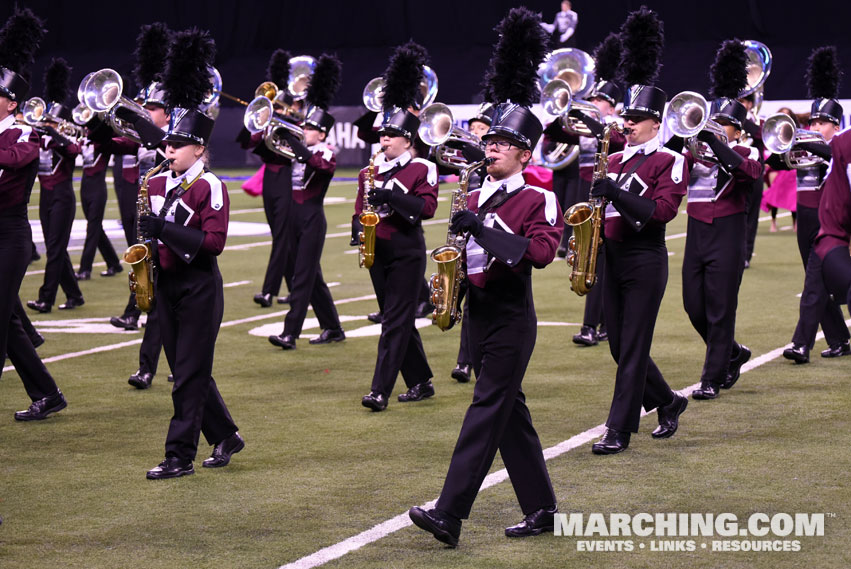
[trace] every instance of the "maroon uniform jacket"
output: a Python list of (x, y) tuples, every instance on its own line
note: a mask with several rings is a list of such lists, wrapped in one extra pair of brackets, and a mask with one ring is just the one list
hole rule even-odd
[[(422, 219), (429, 219), (433, 217), (437, 206), (438, 176), (435, 164), (419, 158), (412, 158), (409, 151), (392, 160), (385, 160), (383, 153), (375, 161), (375, 189), (400, 190), (404, 193), (422, 198), (425, 202), (420, 217), (412, 224), (384, 204), (377, 209), (381, 220), (376, 229), (376, 237), (383, 239), (390, 239), (393, 233), (399, 231), (407, 231), (412, 225), (420, 227)], [(360, 170), (358, 178), (358, 189), (355, 205), (355, 219), (363, 212), (365, 186), (367, 182), (367, 168)]]
[(80, 153), (80, 145), (76, 143), (70, 144), (63, 148), (49, 134), (41, 138), (39, 156), (39, 167), (38, 176), (43, 190), (52, 190), (59, 184), (72, 179), (76, 156)]
[(486, 214), (483, 220), (484, 225), (528, 238), (530, 242), (521, 262), (511, 268), (488, 254), (471, 235), (466, 246), (467, 272), (471, 284), (481, 288), (487, 283), (511, 277), (513, 273), (529, 273), (532, 267), (543, 268), (552, 262), (563, 232), (562, 213), (554, 193), (538, 187), (526, 185), (521, 172), (505, 180), (495, 181), (488, 176), (480, 189), (471, 192), (468, 199), (468, 209), (478, 213), (479, 204), (483, 204), (504, 184), (508, 193), (519, 192)]
[(848, 248), (851, 237), (851, 129), (846, 129), (831, 139), (832, 161), (824, 185), (823, 193), (819, 209), (819, 219), (821, 227), (815, 243), (816, 252), (822, 260), (833, 248), (840, 246)]
[(0, 122), (0, 212), (25, 208), (34, 176), (33, 162), (39, 158), (39, 137), (30, 126), (15, 124), (14, 114)]
[[(151, 210), (154, 215), (159, 215), (168, 194), (175, 190), (182, 182), (195, 180), (184, 194), (173, 203), (164, 217), (166, 221), (178, 223), (184, 226), (204, 230), (205, 237), (197, 259), (204, 253), (215, 256), (219, 255), (223, 250), (226, 242), (229, 216), (229, 198), (225, 185), (213, 174), (204, 170), (203, 160), (199, 160), (182, 175), (175, 177), (172, 172), (156, 175), (149, 181), (149, 195)], [(173, 270), (183, 263), (166, 245), (159, 243), (158, 251), (160, 268), (165, 271)]]
[[(624, 151), (609, 155), (608, 177), (620, 185), (622, 191), (631, 191), (656, 202), (656, 209), (641, 233), (646, 233), (663, 229), (665, 225), (675, 217), (688, 185), (688, 172), (685, 166), (685, 157), (681, 154), (661, 146), (658, 136), (640, 145), (626, 147)], [(636, 232), (625, 223), (615, 208), (609, 203), (605, 215), (605, 238), (618, 242), (630, 239)], [(641, 164), (636, 171), (627, 177), (636, 161), (641, 160), (644, 153), (648, 156)]]
[(710, 224), (717, 218), (744, 212), (747, 194), (753, 189), (753, 182), (761, 175), (762, 166), (758, 161), (758, 152), (756, 148), (734, 143), (730, 147), (745, 159), (731, 175), (716, 163), (696, 160), (688, 150), (685, 154), (690, 172), (687, 195), (687, 214), (694, 219)]
[(308, 203), (321, 206), (336, 168), (336, 158), (330, 147), (323, 143), (308, 147), (313, 154), (306, 163), (296, 162), (293, 167), (293, 191), (292, 195), (294, 203), (303, 204)]

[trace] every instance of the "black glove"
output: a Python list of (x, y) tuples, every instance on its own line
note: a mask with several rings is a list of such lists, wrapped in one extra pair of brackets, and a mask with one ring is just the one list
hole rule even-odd
[(685, 143), (685, 139), (681, 137), (677, 136), (672, 136), (663, 146), (675, 152), (682, 153), (684, 148)]
[(139, 219), (139, 229), (144, 237), (154, 239), (159, 238), (162, 233), (166, 221), (161, 217), (149, 215), (142, 215)]
[(615, 202), (623, 190), (621, 190), (610, 178), (604, 178), (593, 183), (591, 188), (590, 195), (591, 197), (600, 198), (604, 198), (611, 202)]
[(727, 172), (732, 173), (744, 161), (743, 157), (725, 143), (713, 135), (711, 139), (705, 141), (712, 150), (715, 156), (721, 165)]
[(705, 129), (699, 132), (696, 136), (697, 139), (708, 144), (712, 141), (717, 139), (714, 133), (709, 130)]
[(357, 216), (355, 216), (352, 221), (351, 232), (350, 246), (357, 246), (360, 244), (359, 233), (363, 230), (363, 226), (360, 222)]
[(389, 202), (392, 194), (392, 190), (382, 189), (374, 189), (369, 191), (368, 196), (368, 203), (374, 207), (380, 206)]
[(295, 155), (300, 162), (307, 162), (313, 154), (290, 130), (283, 129), (282, 137), (285, 139)]
[(464, 144), (461, 148), (461, 153), (466, 161), (471, 164), (481, 161), (485, 158), (485, 152), (481, 147), (470, 144)]
[(812, 142), (804, 142), (794, 145), (793, 149), (800, 149), (815, 155), (827, 161), (831, 160), (832, 154), (830, 146), (826, 143), (814, 141)]
[(469, 210), (462, 210), (455, 213), (452, 218), (450, 227), (450, 231), (455, 234), (459, 234), (463, 232), (468, 232), (474, 236), (480, 235), (484, 226), (482, 220), (480, 220), (476, 214)]
[(761, 131), (761, 126), (750, 119), (745, 119), (743, 126), (743, 130), (751, 136), (755, 140), (762, 140)]
[(590, 115), (578, 110), (569, 110), (569, 115), (580, 120), (593, 135), (596, 139), (601, 139), (605, 130), (604, 124), (591, 117)]
[(60, 148), (64, 148), (71, 144), (71, 140), (62, 135), (51, 126), (47, 126), (43, 128), (47, 134), (50, 135)]

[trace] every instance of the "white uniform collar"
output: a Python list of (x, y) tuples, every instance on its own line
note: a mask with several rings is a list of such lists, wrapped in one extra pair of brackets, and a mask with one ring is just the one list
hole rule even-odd
[(383, 153), (377, 158), (378, 166), (378, 173), (384, 173), (399, 165), (404, 166), (413, 159), (410, 151), (405, 151), (404, 153), (392, 160), (387, 161)]
[(493, 180), (490, 175), (486, 177), (480, 189), (478, 204), (483, 204), (497, 191), (504, 185), (509, 194), (523, 187), (526, 183), (521, 171), (506, 179), (502, 180)]
[(199, 158), (187, 171), (180, 175), (175, 177), (174, 172), (171, 172), (166, 179), (166, 194), (185, 181), (193, 181), (200, 176), (204, 168), (204, 164), (203, 160)]
[(1, 133), (15, 125), (15, 115), (11, 114), (0, 122), (0, 133)]
[(633, 146), (628, 146), (624, 149), (623, 154), (622, 163), (624, 163), (631, 159), (635, 154), (640, 153), (647, 155), (651, 154), (660, 148), (661, 144), (658, 135), (657, 136), (641, 144)]

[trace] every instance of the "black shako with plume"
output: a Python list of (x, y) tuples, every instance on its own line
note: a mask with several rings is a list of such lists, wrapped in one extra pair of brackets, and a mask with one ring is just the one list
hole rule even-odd
[(741, 130), (747, 118), (747, 109), (737, 99), (740, 93), (747, 88), (747, 67), (748, 59), (744, 44), (738, 39), (724, 41), (716, 54), (716, 58), (710, 69), (710, 95), (713, 99), (711, 107), (710, 118), (722, 124), (728, 123)]
[(620, 36), (615, 32), (611, 32), (595, 49), (593, 54), (596, 64), (596, 82), (589, 98), (601, 98), (609, 102), (613, 107), (617, 105), (623, 95), (622, 91), (615, 81), (616, 80), (621, 57), (622, 46)]
[(620, 33), (622, 45), (622, 53), (618, 77), (627, 88), (622, 115), (626, 117), (631, 116), (648, 117), (661, 121), (667, 99), (665, 92), (654, 86), (659, 74), (664, 45), (663, 23), (659, 20), (656, 13), (643, 6), (639, 10), (631, 12), (622, 26)]
[(195, 144), (207, 145), (215, 121), (199, 109), (205, 97), (212, 87), (209, 68), (213, 63), (215, 55), (215, 43), (207, 31), (194, 28), (176, 33), (170, 46), (162, 80), (167, 108), (171, 110), (171, 125), (165, 140)]
[(267, 66), (266, 75), (267, 80), (273, 82), (280, 89), (285, 90), (288, 84), (290, 71), (290, 66), (289, 61), (291, 58), (291, 53), (278, 47), (273, 53), (270, 58)]
[(543, 131), (543, 126), (529, 108), (540, 100), (537, 70), (547, 54), (548, 36), (540, 25), (540, 16), (523, 7), (511, 9), (508, 14), (495, 28), (499, 36), (485, 81), (484, 95), (486, 101), (495, 104), (491, 125), (483, 140), (495, 136), (505, 137), (530, 150), (534, 149)]
[(396, 48), (383, 75), (384, 83), (384, 89), (382, 103), (384, 114), (379, 134), (388, 134), (392, 136), (403, 136), (409, 139), (413, 140), (419, 126), (419, 119), (407, 109), (421, 104), (422, 100), (420, 85), (423, 79), (423, 66), (428, 64), (429, 59), (427, 50), (422, 46), (411, 40)]
[(825, 119), (839, 126), (843, 113), (843, 108), (836, 99), (842, 74), (839, 64), (837, 51), (834, 46), (825, 46), (814, 49), (809, 59), (809, 67), (806, 76), (809, 96), (814, 99), (812, 104), (810, 119)]
[(21, 104), (27, 96), (29, 89), (29, 68), (33, 63), (37, 49), (46, 32), (41, 20), (37, 17), (27, 8), (17, 9), (0, 30), (0, 94)]
[(140, 90), (136, 100), (142, 100), (142, 104), (154, 104), (165, 107), (164, 97), (166, 93), (159, 83), (166, 63), (170, 41), (171, 34), (166, 24), (161, 22), (151, 24), (142, 26), (138, 35), (136, 49), (134, 53), (136, 64), (133, 70), (134, 78)]
[(71, 69), (65, 59), (61, 58), (53, 58), (44, 73), (45, 95), (48, 105), (47, 111), (50, 116), (57, 118), (70, 118), (70, 114), (65, 103), (69, 93), (69, 86)]
[(338, 58), (334, 55), (322, 54), (316, 64), (307, 89), (306, 99), (310, 108), (304, 124), (312, 126), (326, 133), (335, 124), (335, 119), (327, 110), (340, 87), (342, 67)]

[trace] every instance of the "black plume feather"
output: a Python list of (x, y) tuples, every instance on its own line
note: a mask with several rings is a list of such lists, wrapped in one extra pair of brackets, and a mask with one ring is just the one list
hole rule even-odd
[(306, 95), (307, 102), (311, 105), (327, 110), (331, 102), (339, 89), (341, 82), (341, 63), (337, 57), (333, 55), (323, 54), (319, 58), (310, 80)]
[(661, 62), (664, 45), (663, 23), (654, 12), (643, 6), (638, 11), (631, 12), (621, 29), (621, 40), (623, 44), (623, 51), (620, 64), (620, 78), (625, 85), (652, 85), (657, 78), (661, 67)]
[(136, 62), (133, 72), (135, 80), (140, 88), (146, 88), (162, 74), (164, 69), (169, 47), (170, 33), (166, 23), (157, 22), (152, 24), (142, 26), (137, 37), (137, 46), (134, 54)]
[(826, 46), (814, 49), (809, 59), (809, 66), (806, 78), (810, 98), (837, 98), (842, 72), (838, 60), (838, 54), (835, 46)]
[(595, 49), (593, 54), (596, 64), (596, 75), (598, 80), (612, 81), (616, 78), (621, 56), (622, 47), (620, 35), (612, 31)]
[(211, 87), (210, 75), (207, 67), (213, 64), (215, 53), (215, 43), (207, 31), (194, 28), (176, 33), (170, 46), (162, 81), (165, 92), (165, 103), (171, 108), (197, 108)]
[(714, 98), (727, 98), (734, 99), (739, 97), (739, 93), (747, 87), (747, 66), (748, 60), (745, 48), (741, 41), (737, 39), (724, 41), (716, 54), (716, 58), (710, 69), (710, 80), (711, 84), (710, 95)]
[(406, 109), (415, 104), (423, 76), (423, 66), (428, 64), (429, 55), (424, 47), (411, 40), (405, 44), (397, 47), (391, 57), (383, 76), (385, 83), (383, 99), (383, 106), (386, 111), (395, 108)]
[(280, 89), (285, 89), (289, 81), (290, 67), (289, 60), (292, 58), (290, 52), (279, 48), (272, 55), (268, 63), (266, 74), (268, 80), (274, 83)]
[(27, 7), (16, 11), (6, 22), (0, 32), (0, 65), (25, 76), (28, 67), (33, 63), (36, 51), (46, 31), (41, 20)]
[(548, 35), (540, 25), (540, 16), (523, 7), (511, 9), (506, 17), (494, 29), (499, 35), (490, 67), (485, 77), (485, 87), (483, 93), (486, 101), (493, 103), (502, 103), (507, 101), (524, 106), (530, 106), (539, 101), (538, 77), (537, 73), (538, 67), (548, 53)]
[(45, 93), (48, 102), (64, 103), (68, 95), (69, 89), (69, 82), (71, 69), (66, 61), (62, 58), (53, 58), (46, 70), (44, 75)]

